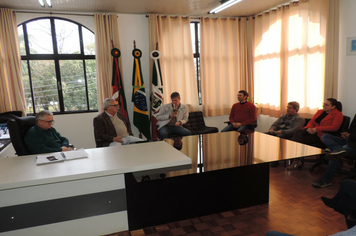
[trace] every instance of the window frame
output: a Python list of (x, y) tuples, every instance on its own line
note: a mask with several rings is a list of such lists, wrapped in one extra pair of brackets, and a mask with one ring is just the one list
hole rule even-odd
[[(26, 55), (21, 55), (21, 64), (24, 60), (27, 65), (30, 89), (31, 89), (31, 100), (33, 109), (33, 113), (26, 113), (29, 115), (33, 115), (37, 113), (36, 111), (35, 100), (32, 81), (30, 63), (31, 60), (49, 60), (54, 61), (57, 86), (58, 99), (59, 111), (51, 112), (54, 114), (68, 114), (79, 113), (98, 112), (98, 109), (90, 109), (89, 98), (88, 85), (86, 69), (86, 60), (95, 60), (97, 55), (85, 55), (84, 50), (83, 27), (89, 31), (94, 34), (94, 32), (85, 26), (79, 23), (72, 20), (60, 17), (54, 17), (40, 17), (34, 18), (17, 25), (17, 27), (22, 26), (24, 41)], [(65, 111), (62, 86), (62, 79), (60, 73), (60, 60), (81, 60), (83, 63), (83, 76), (85, 84), (85, 90), (87, 110)], [(50, 21), (53, 50), (53, 54), (31, 54), (30, 51), (27, 28), (27, 24), (38, 20), (42, 20), (47, 19)], [(62, 20), (70, 22), (78, 26), (80, 54), (59, 54), (56, 36), (55, 20)]]
[(200, 33), (198, 29), (198, 25), (200, 24), (200, 20), (190, 21), (190, 25), (194, 25), (194, 38), (195, 40), (192, 39), (192, 43), (194, 43), (195, 53), (193, 53), (193, 57), (195, 62), (196, 68), (195, 74), (196, 74), (197, 89), (198, 95), (199, 105), (202, 105), (202, 95), (201, 90), (200, 71), (200, 43), (199, 38)]

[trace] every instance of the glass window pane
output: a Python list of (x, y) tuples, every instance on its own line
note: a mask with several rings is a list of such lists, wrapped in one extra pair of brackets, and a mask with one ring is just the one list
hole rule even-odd
[(93, 33), (84, 27), (82, 27), (82, 31), (84, 46), (84, 54), (87, 55), (95, 55), (95, 37)]
[(72, 111), (87, 110), (86, 90), (85, 83), (83, 64), (83, 60), (60, 60), (60, 70), (61, 76), (63, 97), (64, 103), (65, 111)]
[(34, 113), (32, 103), (31, 90), (29, 78), (28, 71), (28, 67), (26, 59), (21, 61), (22, 72), (22, 76), (24, 91), (26, 107), (26, 113)]
[(68, 21), (62, 20), (55, 20), (55, 26), (57, 43), (58, 51), (59, 54), (80, 54), (80, 45), (79, 36), (78, 25), (75, 24)]
[(89, 102), (90, 110), (97, 109), (98, 109), (97, 96), (97, 87), (96, 68), (96, 61), (94, 60), (85, 60), (86, 70), (87, 81), (88, 89)]
[(50, 20), (48, 19), (41, 19), (43, 20), (38, 20), (30, 22), (27, 24), (27, 28), (28, 38), (29, 42), (30, 54), (52, 54), (53, 52), (52, 36), (51, 29)]
[(48, 110), (54, 112), (60, 111), (58, 101), (58, 95), (57, 84), (54, 61), (50, 60), (31, 60), (30, 62), (31, 76), (33, 88), (34, 97), (35, 101), (35, 112), (37, 113), (42, 110)]
[(20, 47), (20, 51), (21, 55), (26, 55), (25, 46), (24, 38), (23, 27), (21, 24), (17, 29), (18, 31), (19, 43)]
[(193, 54), (197, 53), (196, 52), (195, 39), (195, 23), (191, 23), (190, 25), (191, 35), (192, 44)]
[(198, 34), (197, 32), (198, 40), (197, 39), (198, 42), (198, 50), (200, 54), (200, 23), (198, 23), (197, 26), (198, 27), (197, 30)]

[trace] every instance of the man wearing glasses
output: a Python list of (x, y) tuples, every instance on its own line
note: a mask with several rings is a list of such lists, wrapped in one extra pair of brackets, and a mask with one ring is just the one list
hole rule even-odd
[(292, 138), (295, 132), (299, 127), (303, 127), (305, 123), (305, 119), (301, 117), (297, 113), (299, 109), (299, 103), (294, 101), (288, 103), (287, 110), (286, 114), (281, 115), (271, 126), (269, 130), (269, 134), (277, 136), (281, 138), (290, 139)]
[(60, 135), (52, 126), (54, 123), (53, 115), (51, 111), (43, 110), (36, 115), (36, 122), (35, 126), (31, 127), (27, 133), (25, 137), (25, 142), (29, 151), (34, 154), (47, 153), (53, 152), (68, 151), (73, 150), (69, 147), (69, 143), (68, 139)]
[(103, 103), (104, 112), (103, 112), (94, 118), (94, 128), (95, 136), (97, 147), (103, 147), (119, 145), (124, 145), (129, 144), (132, 142), (144, 141), (142, 139), (131, 136), (132, 134), (130, 121), (119, 111), (120, 107), (115, 100), (110, 98), (106, 98)]

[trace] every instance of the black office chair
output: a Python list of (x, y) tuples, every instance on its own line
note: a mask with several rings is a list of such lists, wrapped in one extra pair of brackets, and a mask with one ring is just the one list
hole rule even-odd
[(26, 117), (17, 117), (13, 119), (8, 120), (7, 122), (7, 126), (10, 134), (10, 138), (17, 155), (20, 156), (28, 155), (32, 154), (27, 148), (26, 144), (24, 140), (25, 136), (27, 132), (31, 127), (35, 125), (36, 119), (34, 116), (28, 116)]
[(197, 111), (193, 112), (189, 112), (189, 118), (187, 123), (182, 126), (184, 127), (191, 131), (192, 135), (201, 134), (216, 133), (219, 131), (217, 127), (209, 127), (205, 125), (203, 114), (201, 111)]
[(13, 119), (19, 117), (23, 116), (22, 115), (22, 111), (10, 111), (8, 112), (0, 113), (0, 123), (8, 123), (6, 122), (10, 119)]

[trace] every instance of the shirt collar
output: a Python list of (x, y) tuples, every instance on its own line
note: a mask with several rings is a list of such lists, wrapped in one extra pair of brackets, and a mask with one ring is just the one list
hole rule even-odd
[[(105, 111), (106, 114), (110, 117), (114, 117), (114, 116)], [(116, 113), (115, 114), (116, 116)]]
[[(35, 125), (35, 129), (40, 132), (42, 132), (47, 131), (45, 130), (36, 124)], [(51, 126), (51, 128), (52, 128), (52, 127)]]

